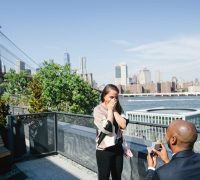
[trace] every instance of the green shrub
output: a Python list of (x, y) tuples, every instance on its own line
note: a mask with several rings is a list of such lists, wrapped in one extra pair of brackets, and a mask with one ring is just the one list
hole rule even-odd
[(1, 125), (5, 126), (6, 124), (6, 116), (9, 115), (9, 109), (10, 107), (9, 106), (4, 99), (2, 99), (1, 95), (0, 98), (0, 125)]

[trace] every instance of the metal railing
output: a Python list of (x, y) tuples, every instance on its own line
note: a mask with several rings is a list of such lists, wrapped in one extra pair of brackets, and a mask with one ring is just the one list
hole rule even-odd
[[(24, 158), (33, 158), (36, 156), (49, 155), (53, 153), (58, 153), (71, 159), (79, 164), (84, 166), (93, 171), (97, 172), (95, 153), (95, 143), (96, 131), (93, 124), (93, 116), (80, 115), (68, 113), (53, 112), (49, 113), (24, 114), (22, 115), (12, 115), (8, 116), (9, 144), (9, 148), (12, 152), (14, 156), (14, 161), (20, 160)], [(123, 179), (134, 179), (144, 178), (146, 170), (146, 155), (147, 151), (146, 148), (151, 145), (151, 141), (147, 140), (142, 136), (131, 136), (125, 133), (125, 137), (134, 155), (134, 157), (130, 159), (124, 159)], [(137, 131), (143, 128), (150, 129), (162, 128), (165, 132), (167, 125), (162, 125), (142, 122), (130, 121), (129, 126), (135, 126), (135, 131), (142, 133), (142, 131)], [(200, 149), (196, 148), (196, 151), (200, 152)], [(200, 147), (198, 143), (196, 147)]]
[(13, 115), (26, 114), (28, 114), (29, 113), (28, 108), (29, 107), (24, 107), (14, 106), (10, 106), (10, 113)]

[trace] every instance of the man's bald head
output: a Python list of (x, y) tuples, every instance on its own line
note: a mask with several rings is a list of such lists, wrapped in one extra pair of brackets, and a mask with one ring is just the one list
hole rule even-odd
[(197, 132), (196, 128), (193, 123), (190, 122), (185, 120), (180, 120), (180, 119), (178, 120), (174, 120), (169, 126), (167, 132), (169, 137), (172, 137), (176, 138), (176, 145), (181, 148), (188, 149), (192, 149), (194, 144), (197, 139)]

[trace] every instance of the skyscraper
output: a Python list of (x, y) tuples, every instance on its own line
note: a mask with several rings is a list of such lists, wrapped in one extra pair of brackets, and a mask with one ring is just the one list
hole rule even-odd
[(125, 63), (121, 63), (121, 64), (115, 66), (115, 84), (118, 85), (122, 85), (126, 86), (127, 85), (128, 75), (128, 68), (126, 64)]
[(6, 73), (6, 67), (3, 62), (2, 59), (1, 54), (1, 50), (0, 52), (0, 74)]
[(80, 74), (87, 74), (86, 65), (86, 57), (81, 57), (80, 68)]
[(80, 76), (92, 86), (93, 86), (93, 77), (92, 73), (87, 73), (86, 66), (86, 57), (81, 57), (80, 67), (80, 71), (79, 72)]
[(146, 69), (148, 68), (143, 68), (145, 69), (139, 71), (138, 78), (138, 80), (140, 84), (146, 84), (151, 82), (151, 74), (150, 70)]
[(67, 51), (66, 49), (66, 52), (64, 54), (64, 65), (70, 65), (68, 66), (72, 65), (70, 63), (70, 55)]
[(31, 69), (25, 69), (25, 70), (29, 76), (30, 74), (31, 76)]
[(160, 71), (156, 71), (155, 74), (155, 83), (161, 83), (162, 81), (162, 75)]
[(116, 67), (115, 65), (115, 83), (116, 85), (120, 85), (121, 83), (121, 68), (118, 64)]
[(16, 73), (20, 73), (20, 72), (25, 70), (25, 62), (20, 60), (17, 60), (16, 63)]
[(1, 51), (0, 53), (0, 74), (2, 74), (2, 66), (1, 55)]
[(4, 63), (2, 61), (2, 73), (4, 73), (5, 75), (6, 71), (6, 67)]

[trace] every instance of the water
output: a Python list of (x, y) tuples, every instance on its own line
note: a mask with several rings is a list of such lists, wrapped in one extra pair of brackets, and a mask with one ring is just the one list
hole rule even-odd
[(172, 96), (170, 97), (166, 96), (162, 97), (158, 96), (145, 97), (122, 97), (122, 95), (119, 99), (122, 106), (125, 112), (127, 111), (131, 111), (141, 109), (146, 109), (159, 107), (174, 108), (174, 107), (179, 108), (195, 108), (200, 109), (200, 96)]

